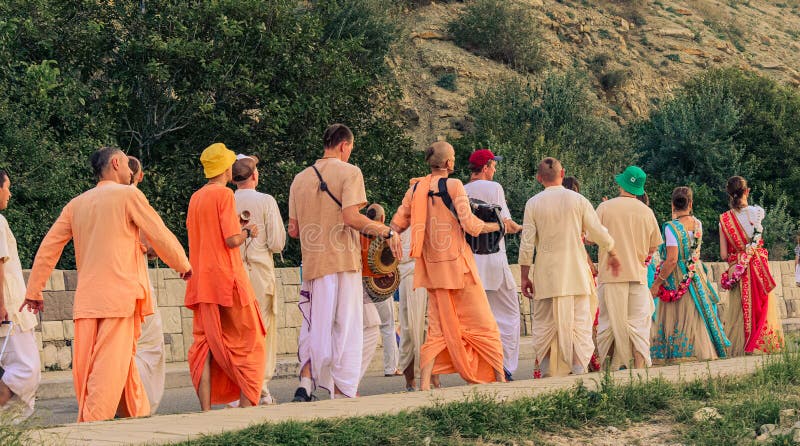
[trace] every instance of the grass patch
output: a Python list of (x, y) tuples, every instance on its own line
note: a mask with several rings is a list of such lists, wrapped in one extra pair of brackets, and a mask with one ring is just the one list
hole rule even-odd
[(524, 72), (537, 72), (545, 66), (546, 60), (541, 47), (541, 36), (529, 9), (503, 0), (477, 0), (468, 4), (462, 14), (448, 25), (448, 31), (456, 44), (474, 53), (511, 65), (514, 69)]
[(453, 72), (449, 72), (441, 75), (436, 82), (436, 85), (444, 89), (451, 91), (457, 91), (457, 73)]

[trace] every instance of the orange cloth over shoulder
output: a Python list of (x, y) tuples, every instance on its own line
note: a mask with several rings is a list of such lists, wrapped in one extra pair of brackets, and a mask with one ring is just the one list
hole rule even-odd
[(211, 353), (211, 404), (223, 404), (239, 399), (241, 392), (254, 406), (258, 402), (265, 373), (266, 355), (265, 329), (255, 295), (241, 259), (239, 248), (229, 248), (224, 239), (241, 233), (241, 228), (237, 217), (233, 192), (223, 185), (208, 184), (192, 195), (187, 216), (191, 264), (194, 272), (187, 287), (185, 305), (193, 311), (193, 343), (187, 355), (194, 387), (198, 389), (206, 359)]
[(428, 288), (428, 335), (420, 351), (422, 368), (434, 361), (434, 374), (458, 373), (469, 383), (482, 383), (495, 381), (495, 371), (502, 371), (502, 347), (498, 328), (479, 277), (472, 252), (465, 239), (464, 233), (479, 235), (484, 223), (472, 214), (465, 189), (459, 180), (448, 179), (447, 189), (458, 215), (458, 221), (439, 197), (431, 197), (428, 192), (438, 192), (438, 176), (428, 176), (416, 182), (416, 190), (413, 182), (391, 222), (402, 229), (409, 228), (412, 232), (412, 257), (416, 257), (414, 286)]

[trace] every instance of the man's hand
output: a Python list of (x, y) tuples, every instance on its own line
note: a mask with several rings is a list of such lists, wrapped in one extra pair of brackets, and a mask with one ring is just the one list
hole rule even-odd
[(191, 278), (192, 274), (192, 270), (190, 269), (184, 273), (181, 273), (179, 277), (185, 281), (187, 281)]
[(27, 307), (29, 311), (34, 313), (32, 314), (37, 314), (44, 310), (44, 304), (43, 300), (26, 299), (20, 307), (19, 310), (21, 312)]
[(254, 224), (249, 224), (251, 225), (247, 225), (242, 229), (247, 229), (249, 230), (250, 238), (255, 238), (258, 236), (259, 232), (258, 227)]
[(654, 282), (651, 288), (650, 289), (650, 293), (653, 298), (657, 297), (661, 284), (657, 282), (659, 281), (654, 281)]
[(523, 277), (522, 280), (521, 287), (523, 295), (529, 299), (533, 299), (535, 295), (535, 288), (533, 282), (527, 277)]
[(610, 255), (609, 253), (608, 262), (608, 269), (610, 269), (614, 277), (618, 277), (620, 272), (621, 267), (621, 263), (616, 255)]
[(483, 229), (480, 233), (488, 233), (497, 232), (501, 229), (498, 223), (484, 223), (484, 225)]
[(390, 239), (386, 239), (387, 243), (390, 248), (393, 255), (398, 261), (402, 259), (403, 252), (402, 251), (402, 243), (399, 234), (395, 233)]

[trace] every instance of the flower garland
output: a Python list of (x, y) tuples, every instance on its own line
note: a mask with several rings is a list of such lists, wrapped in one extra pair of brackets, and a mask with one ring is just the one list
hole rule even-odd
[[(702, 242), (702, 232), (698, 230), (694, 235), (694, 239), (690, 247), (691, 253), (686, 265), (687, 272), (674, 290), (666, 289), (663, 283), (659, 286), (657, 297), (665, 302), (674, 302), (680, 299), (688, 290), (691, 283), (695, 276), (696, 262), (699, 260)], [(663, 262), (656, 267), (655, 277), (661, 278), (661, 270), (663, 266)]]
[(754, 226), (754, 234), (751, 242), (746, 245), (744, 251), (739, 253), (730, 255), (736, 259), (735, 263), (726, 271), (721, 275), (720, 282), (721, 289), (730, 290), (740, 281), (748, 266), (752, 257), (756, 254), (757, 250), (763, 247), (762, 233), (763, 227), (760, 222)]

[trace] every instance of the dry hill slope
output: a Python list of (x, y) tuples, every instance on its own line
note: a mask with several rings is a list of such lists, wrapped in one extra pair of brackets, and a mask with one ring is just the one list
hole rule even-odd
[[(709, 68), (734, 66), (757, 71), (774, 79), (800, 86), (800, 1), (726, 0), (627, 0), (509, 0), (529, 7), (541, 32), (549, 68), (531, 78), (534, 84), (550, 70), (564, 70), (576, 65), (588, 72), (599, 98), (608, 108), (608, 113), (621, 123), (646, 114), (653, 105), (653, 99), (662, 98), (692, 75)], [(390, 61), (405, 94), (403, 106), (409, 132), (420, 147), (433, 137), (455, 137), (468, 125), (467, 102), (476, 92), (504, 78), (521, 76), (505, 65), (473, 54), (455, 45), (447, 34), (447, 23), (459, 15), (465, 6), (461, 3), (434, 3), (404, 12), (405, 32)], [(436, 81), (445, 73), (457, 73), (456, 92), (436, 86)]]

